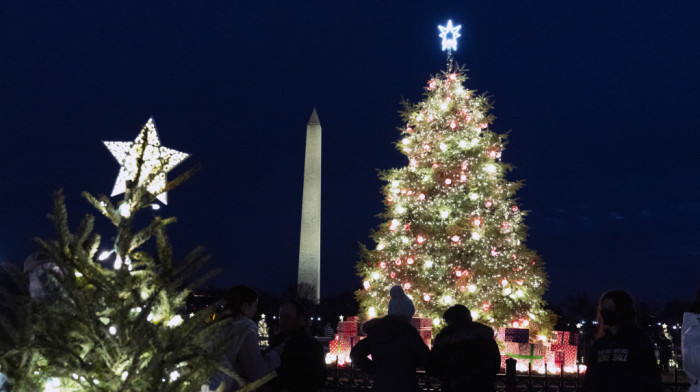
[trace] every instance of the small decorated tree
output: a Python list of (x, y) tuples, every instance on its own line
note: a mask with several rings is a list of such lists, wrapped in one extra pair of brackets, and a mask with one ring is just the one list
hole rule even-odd
[(545, 310), (542, 296), (548, 284), (542, 261), (525, 244), (527, 229), (523, 221), (525, 214), (518, 205), (515, 194), (522, 184), (504, 178), (511, 166), (501, 161), (506, 144), (506, 135), (494, 132), (490, 128), (494, 120), (488, 99), (465, 87), (466, 76), (463, 68), (452, 66), (451, 50), (456, 48), (457, 27), (449, 25), (452, 36), (443, 37), (443, 49), (449, 49), (447, 70), (429, 79), (425, 92), (425, 99), (414, 105), (404, 103), (402, 137), (396, 146), (408, 159), (408, 166), (383, 172), (380, 177), (388, 183), (383, 189), (386, 211), (380, 216), (385, 220), (372, 235), (376, 243), (375, 249), (361, 248), (361, 259), (357, 266), (364, 288), (356, 293), (363, 313), (370, 318), (386, 313), (390, 287), (400, 284), (415, 303), (417, 316), (432, 319), (435, 327), (440, 329), (440, 316), (452, 304), (463, 304), (471, 310), (474, 319), (495, 327), (506, 326), (525, 327), (536, 331), (550, 329), (552, 314)]
[[(85, 192), (83, 196), (116, 227), (116, 236), (108, 251), (99, 253), (103, 238), (93, 231), (94, 216), (85, 216), (76, 229), (71, 231), (62, 192), (55, 194), (54, 212), (50, 217), (56, 229), (57, 239), (37, 240), (40, 257), (35, 272), (43, 274), (42, 284), (15, 294), (3, 291), (3, 303), (19, 312), (15, 320), (2, 319), (1, 342), (6, 345), (0, 354), (0, 368), (6, 370), (16, 391), (38, 391), (40, 385), (48, 390), (104, 391), (199, 391), (219, 365), (218, 360), (236, 336), (222, 336), (220, 329), (223, 323), (205, 323), (210, 312), (206, 309), (190, 316), (186, 314), (185, 301), (189, 294), (212, 275), (208, 274), (194, 281), (193, 275), (209, 258), (202, 248), (197, 248), (177, 263), (166, 234), (166, 227), (175, 222), (175, 218), (153, 217), (150, 223), (137, 230), (135, 220), (140, 213), (153, 208), (157, 198), (165, 203), (165, 192), (172, 190), (192, 175), (191, 169), (169, 183), (165, 174), (188, 155), (160, 146), (154, 122), (150, 119), (134, 142), (105, 142), (122, 166), (113, 195), (124, 192), (124, 199), (114, 204), (107, 196), (95, 197)], [(11, 268), (20, 287), (27, 287), (26, 279)], [(9, 299), (22, 300), (12, 305), (8, 304)], [(248, 389), (256, 387), (259, 383), (250, 383)]]

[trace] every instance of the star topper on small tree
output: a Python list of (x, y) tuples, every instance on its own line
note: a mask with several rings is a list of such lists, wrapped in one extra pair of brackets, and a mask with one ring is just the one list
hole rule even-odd
[(165, 190), (167, 182), (166, 173), (173, 169), (187, 158), (189, 154), (161, 146), (153, 118), (151, 116), (133, 142), (123, 142), (107, 141), (103, 142), (121, 166), (120, 171), (114, 186), (111, 196), (116, 196), (126, 191), (128, 181), (135, 181), (134, 186), (144, 185), (148, 191), (163, 203), (167, 205), (167, 194)]

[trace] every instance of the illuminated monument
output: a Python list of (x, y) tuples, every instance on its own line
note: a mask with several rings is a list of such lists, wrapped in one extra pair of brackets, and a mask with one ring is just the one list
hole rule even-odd
[[(310, 299), (318, 303), (320, 299), (320, 259), (321, 193), (321, 127), (316, 110), (314, 109), (307, 124), (307, 131), (304, 176), (299, 259), (298, 276), (297, 284), (301, 292), (308, 293)], [(312, 288), (311, 292), (305, 291)]]

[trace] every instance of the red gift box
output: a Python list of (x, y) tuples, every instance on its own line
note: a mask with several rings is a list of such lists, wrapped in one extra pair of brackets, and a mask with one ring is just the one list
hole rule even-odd
[(334, 339), (329, 342), (329, 350), (330, 354), (335, 356), (342, 355), (349, 355), (351, 347), (351, 343), (349, 339)]
[(498, 341), (505, 342), (505, 328), (503, 327), (499, 327), (501, 328), (498, 328), (496, 339)]
[(424, 343), (429, 347), (433, 346), (432, 345), (432, 332), (429, 330), (420, 330), (419, 333)]
[(545, 346), (541, 343), (529, 344), (531, 343), (521, 343), (507, 342), (505, 345), (505, 352), (502, 356), (513, 358), (517, 360), (518, 364), (526, 368), (532, 363), (532, 368), (535, 369), (542, 367), (544, 363), (546, 352)]
[(576, 364), (577, 352), (577, 346), (569, 345), (565, 345), (553, 344), (550, 348), (551, 353), (552, 353), (550, 358), (548, 358), (548, 366), (555, 366), (556, 368), (560, 368), (562, 364), (566, 367), (574, 368)]
[(505, 328), (504, 337), (504, 341), (506, 342), (525, 343), (529, 343), (529, 329), (511, 328)]
[(342, 339), (353, 337), (358, 335), (358, 326), (356, 321), (342, 321), (338, 323), (338, 329), (337, 327), (339, 337)]
[(417, 330), (423, 330), (425, 329), (432, 330), (432, 323), (431, 319), (427, 318), (412, 318), (411, 321), (412, 326)]
[(551, 340), (552, 344), (577, 346), (579, 341), (579, 337), (578, 332), (562, 331), (553, 331), (554, 338)]

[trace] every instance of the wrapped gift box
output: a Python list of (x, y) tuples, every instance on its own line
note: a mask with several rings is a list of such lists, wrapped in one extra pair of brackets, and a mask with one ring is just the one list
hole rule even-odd
[(560, 368), (562, 364), (566, 367), (575, 367), (576, 363), (577, 353), (577, 346), (569, 345), (564, 345), (554, 344), (550, 346), (551, 357), (547, 359), (548, 366), (555, 366), (556, 368)]
[(578, 332), (562, 331), (553, 331), (554, 338), (551, 340), (552, 344), (565, 345), (577, 346), (579, 342), (579, 336)]
[(351, 347), (351, 341), (348, 339), (338, 339), (340, 338), (329, 341), (329, 350), (330, 354), (335, 356), (342, 355), (349, 355)]
[(505, 328), (504, 335), (504, 342), (525, 343), (529, 343), (529, 329), (511, 328)]
[(505, 329), (504, 327), (500, 327), (499, 329), (498, 327), (496, 338), (497, 341), (505, 342)]
[(421, 338), (425, 344), (429, 347), (432, 347), (432, 332), (429, 330), (421, 330), (423, 331), (419, 331)]
[[(524, 365), (524, 367), (528, 367), (531, 362), (532, 368), (535, 369), (542, 367), (544, 365), (546, 349), (543, 343), (525, 343), (505, 342), (505, 351), (502, 356), (516, 359), (518, 363)], [(502, 357), (502, 363), (504, 363), (504, 359)]]
[(355, 321), (342, 321), (338, 323), (337, 331), (341, 339), (347, 339), (358, 335), (358, 323)]
[(432, 321), (428, 318), (411, 318), (411, 323), (415, 329), (419, 331), (427, 329), (428, 330), (432, 330)]

